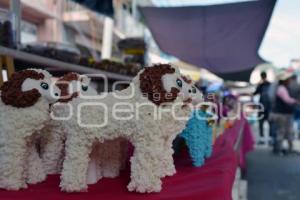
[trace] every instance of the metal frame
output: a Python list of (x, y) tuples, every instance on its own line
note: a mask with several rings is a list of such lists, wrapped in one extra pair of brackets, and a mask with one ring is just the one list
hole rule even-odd
[(105, 71), (91, 68), (73, 64), (68, 63), (57, 60), (52, 59), (36, 55), (16, 50), (0, 46), (0, 55), (6, 55), (16, 59), (42, 65), (46, 67), (50, 67), (68, 71), (72, 71), (80, 73), (91, 74), (102, 74), (106, 76), (111, 79), (118, 80), (130, 81), (134, 77), (119, 74)]

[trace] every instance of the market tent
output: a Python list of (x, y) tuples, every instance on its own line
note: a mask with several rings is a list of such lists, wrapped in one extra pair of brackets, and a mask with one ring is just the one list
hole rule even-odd
[(142, 7), (141, 11), (145, 19), (146, 23), (152, 32), (153, 36), (161, 50), (178, 58), (186, 62), (203, 67), (223, 78), (229, 80), (249, 81), (250, 73), (255, 66), (260, 63), (265, 62), (258, 54), (258, 50), (268, 25), (276, 0), (262, 0), (247, 2), (205, 6), (179, 7)]

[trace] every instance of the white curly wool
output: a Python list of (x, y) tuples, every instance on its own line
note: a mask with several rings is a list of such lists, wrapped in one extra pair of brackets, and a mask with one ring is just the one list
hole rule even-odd
[(43, 124), (49, 119), (49, 115), (48, 111), (49, 103), (43, 100), (39, 100), (33, 107), (25, 108), (17, 108), (4, 105), (0, 100), (0, 114), (1, 118), (0, 123), (1, 130), (0, 131), (0, 188), (11, 190), (16, 190), (27, 187), (26, 180), (30, 183), (35, 183), (45, 180), (45, 175), (42, 166), (39, 160), (32, 157), (32, 156), (36, 157), (36, 150), (34, 148), (32, 140), (33, 133), (42, 128)]
[[(89, 156), (91, 160), (89, 164), (89, 169), (87, 173), (87, 184), (93, 184), (99, 181), (102, 177), (113, 178), (117, 177), (120, 171), (124, 166), (126, 157), (127, 147), (127, 141), (123, 139), (119, 138), (114, 140), (108, 140), (101, 143), (94, 143), (93, 150)], [(41, 146), (41, 157), (43, 162), (44, 168), (47, 174), (60, 174), (62, 169), (62, 164), (64, 159), (65, 153), (65, 135), (67, 131), (63, 129), (65, 127), (64, 123), (68, 123), (68, 121), (51, 120), (41, 131), (42, 132), (40, 141), (41, 141), (40, 148)], [(57, 115), (66, 116), (69, 114), (70, 110), (66, 107), (54, 107), (53, 112), (61, 112)]]
[[(41, 134), (40, 143), (40, 155), (46, 174), (57, 174), (61, 172), (62, 164), (64, 157), (64, 150), (65, 132), (62, 125), (63, 121), (50, 120), (40, 132), (43, 134)], [(56, 109), (61, 109), (61, 107), (59, 108), (54, 106), (54, 107), (51, 112), (55, 112)], [(66, 113), (67, 115), (67, 110), (63, 109)]]
[[(161, 172), (161, 177), (170, 176), (175, 175), (176, 171), (173, 159), (174, 150), (173, 147), (173, 142), (176, 137), (176, 136), (180, 134), (182, 130), (186, 125), (186, 121), (184, 120), (177, 120), (169, 119), (166, 117), (164, 121), (161, 123), (165, 124), (163, 131), (165, 135), (165, 150), (164, 157), (162, 160), (161, 165), (162, 163)], [(191, 103), (189, 108), (185, 110), (189, 110), (188, 111), (186, 116), (189, 116), (190, 112), (193, 108), (195, 106), (200, 106), (201, 102), (203, 102), (203, 94), (195, 86), (195, 82), (191, 80), (190, 79), (188, 85), (191, 86), (187, 88), (187, 91), (190, 91), (190, 88), (194, 89), (193, 92), (190, 92), (189, 97), (191, 99)]]
[[(40, 142), (41, 142), (40, 146), (41, 150), (40, 156), (41, 156), (44, 167), (47, 174), (58, 174), (61, 172), (63, 159), (64, 159), (65, 135), (66, 131), (63, 124), (68, 122), (68, 116), (73, 114), (71, 108), (72, 110), (72, 102), (64, 103), (57, 103), (52, 106), (52, 113), (55, 118), (50, 120), (41, 131), (42, 132)], [(90, 80), (87, 76), (78, 74), (78, 80), (73, 80), (69, 82), (64, 82), (64, 84), (69, 84), (70, 90), (74, 93), (80, 94), (79, 96), (73, 98), (80, 98), (80, 95), (95, 97), (97, 94), (96, 90), (90, 86)], [(81, 86), (86, 86), (87, 89), (83, 91)]]
[[(0, 99), (0, 180), (0, 187), (9, 190), (17, 190), (27, 187), (27, 183), (32, 184), (43, 181), (46, 177), (41, 160), (40, 159), (36, 147), (36, 141), (37, 133), (50, 118), (49, 113), (49, 99), (50, 95), (44, 92), (37, 102), (32, 106), (24, 108), (19, 108), (4, 104)], [(40, 70), (35, 70), (45, 75), (44, 81), (50, 83), (50, 76), (47, 72)], [(37, 85), (31, 85), (32, 88), (40, 88), (40, 83)], [(54, 87), (54, 91), (59, 93), (58, 89)]]
[[(164, 139), (165, 137), (164, 144), (164, 152), (161, 164), (162, 166), (160, 171), (161, 173), (161, 177), (170, 176), (175, 175), (176, 171), (173, 159), (173, 155), (174, 151), (173, 146), (173, 142), (177, 135), (179, 135), (181, 132), (186, 126), (186, 121), (184, 120), (177, 120), (175, 119), (171, 116), (166, 115), (160, 122), (162, 127), (163, 127)], [(184, 117), (185, 116), (189, 116), (190, 112), (194, 108), (191, 106), (196, 106), (202, 103), (203, 101), (203, 95), (195, 85), (195, 82), (190, 79), (189, 77), (184, 77), (188, 79), (187, 85), (182, 91), (186, 97), (190, 98), (191, 99), (191, 103), (189, 108), (185, 109)], [(180, 111), (177, 114), (183, 113), (181, 112)]]
[[(62, 164), (65, 154), (65, 133), (67, 132), (64, 128), (64, 123), (69, 123), (66, 117), (72, 114), (77, 114), (75, 113), (71, 113), (72, 101), (70, 102), (58, 103), (52, 106), (52, 115), (60, 118), (51, 119), (41, 131), (41, 137), (40, 142), (41, 156), (46, 174), (61, 174)], [(96, 183), (100, 178), (105, 177), (113, 178), (119, 175), (119, 173), (124, 164), (125, 160), (124, 151), (126, 152), (126, 141), (119, 139), (110, 141), (106, 141), (100, 144), (94, 143), (93, 147), (93, 151), (90, 156), (91, 160), (89, 165), (89, 169), (87, 175), (87, 183), (90, 184)], [(97, 94), (96, 90), (90, 86), (90, 80), (87, 76), (78, 74), (77, 80), (69, 81), (65, 84), (69, 84), (71, 92), (80, 94), (79, 96), (72, 98), (74, 99), (82, 97), (81, 101), (87, 103), (87, 102), (92, 103), (97, 101), (92, 100)], [(82, 90), (82, 86), (85, 86), (86, 90)], [(64, 120), (60, 117), (63, 117), (67, 120)], [(87, 96), (93, 97), (90, 99)], [(84, 95), (84, 97), (80, 96), (80, 95)]]
[[(134, 147), (134, 153), (130, 160), (131, 162), (131, 180), (128, 186), (128, 191), (147, 192), (159, 192), (161, 189), (161, 171), (163, 155), (165, 152), (165, 133), (163, 132), (165, 125), (169, 123), (170, 113), (161, 114), (163, 118), (168, 117), (168, 119), (158, 120), (154, 120), (154, 115), (157, 114), (155, 108), (161, 110), (161, 106), (158, 107), (141, 94), (139, 86), (139, 74), (127, 89), (117, 92), (107, 94), (107, 96), (99, 100), (100, 105), (86, 105), (81, 111), (81, 119), (78, 119), (78, 115), (73, 115), (69, 122), (64, 124), (66, 131), (67, 129), (65, 148), (66, 155), (64, 160), (60, 186), (63, 191), (72, 192), (83, 191), (87, 191), (87, 183), (86, 179), (90, 158), (89, 156), (93, 149), (95, 142), (103, 142), (107, 140), (113, 140), (121, 137), (126, 139), (132, 143)], [(141, 105), (138, 112), (133, 112), (138, 118), (134, 117), (126, 120), (117, 120), (112, 114), (117, 101), (122, 108), (121, 103), (128, 103), (134, 107)], [(88, 124), (107, 121), (109, 123), (102, 127), (83, 127), (78, 125), (78, 121)], [(79, 105), (88, 101), (77, 98), (72, 101), (74, 113), (78, 113)], [(175, 112), (187, 118), (190, 112), (180, 106), (176, 106)], [(183, 99), (179, 96), (172, 104), (165, 105), (163, 109), (170, 109), (174, 103), (182, 103)], [(185, 123), (180, 124), (171, 129), (178, 133), (183, 130)], [(116, 98), (115, 95), (122, 96), (128, 96), (133, 90), (134, 94), (131, 98), (125, 99)], [(128, 113), (122, 113), (118, 116), (128, 117)], [(107, 112), (103, 109), (102, 105), (106, 106)], [(180, 77), (177, 73), (173, 76)], [(127, 105), (122, 107), (128, 109)]]

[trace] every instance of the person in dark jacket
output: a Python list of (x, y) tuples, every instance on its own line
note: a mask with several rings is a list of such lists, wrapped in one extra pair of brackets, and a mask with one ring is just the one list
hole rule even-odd
[[(260, 76), (261, 76), (261, 80), (255, 91), (253, 95), (260, 95), (259, 102), (263, 105), (264, 109), (263, 111), (259, 113), (259, 133), (261, 138), (265, 137), (264, 136), (264, 124), (265, 122), (268, 123), (269, 114), (271, 109), (271, 101), (269, 97), (270, 82), (267, 80), (267, 76), (266, 72), (262, 72)], [(260, 141), (260, 143), (263, 143), (263, 141)]]

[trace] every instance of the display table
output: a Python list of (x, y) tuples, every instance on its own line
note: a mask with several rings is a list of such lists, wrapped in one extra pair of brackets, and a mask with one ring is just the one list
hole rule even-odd
[(217, 139), (215, 143), (212, 157), (208, 159), (205, 165), (199, 168), (193, 168), (185, 150), (182, 155), (175, 158), (177, 174), (163, 179), (163, 187), (162, 192), (155, 194), (141, 194), (128, 192), (126, 186), (129, 181), (129, 166), (122, 173), (120, 177), (113, 179), (103, 179), (97, 184), (89, 186), (89, 191), (84, 193), (77, 193), (69, 194), (60, 192), (59, 183), (59, 176), (53, 175), (48, 178), (46, 182), (40, 184), (29, 186), (28, 189), (15, 192), (0, 190), (0, 200), (60, 200), (98, 200), (102, 199), (117, 200), (121, 199), (124, 200), (130, 199), (137, 200), (145, 199), (146, 200), (197, 200), (201, 199), (206, 200), (232, 200), (232, 187), (235, 177), (235, 173), (241, 156), (237, 156), (236, 144), (239, 143), (240, 148), (239, 155), (246, 153), (250, 148), (244, 148), (242, 144), (249, 144), (244, 142), (249, 139), (250, 129), (246, 131), (248, 126), (246, 121), (242, 119), (236, 122), (232, 128), (228, 129)]
[(245, 118), (241, 118), (240, 120), (236, 121), (233, 127), (229, 129), (225, 129), (224, 133), (219, 137), (215, 145), (217, 145), (217, 142), (222, 141), (220, 140), (225, 140), (233, 146), (237, 154), (239, 167), (243, 170), (247, 169), (246, 168), (246, 154), (254, 149), (254, 145), (255, 143), (254, 139), (250, 125)]

